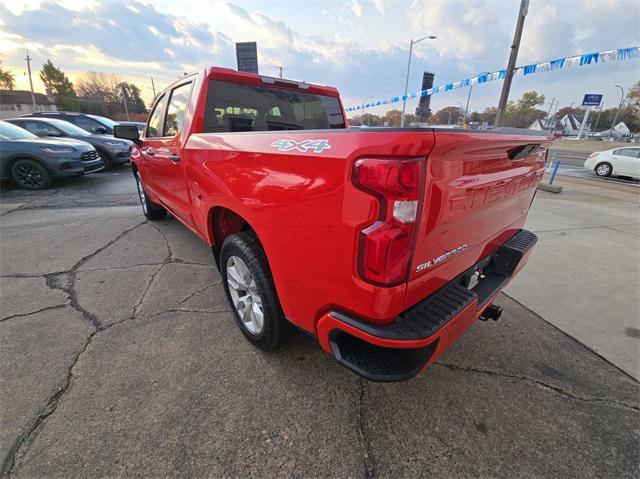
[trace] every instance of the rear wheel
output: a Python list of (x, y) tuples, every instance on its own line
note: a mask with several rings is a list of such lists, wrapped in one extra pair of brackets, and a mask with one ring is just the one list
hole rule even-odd
[(611, 164), (606, 162), (602, 162), (597, 165), (596, 166), (594, 170), (596, 174), (597, 175), (603, 177), (607, 177), (611, 176), (613, 169)]
[(284, 316), (277, 295), (264, 250), (253, 232), (245, 231), (227, 237), (222, 245), (220, 261), (223, 285), (238, 325), (246, 338), (257, 347), (266, 351), (274, 350), (283, 344), (289, 335), (291, 328)]
[(143, 213), (148, 220), (158, 220), (164, 218), (167, 214), (167, 210), (161, 206), (151, 201), (148, 197), (145, 190), (141, 180), (138, 172), (134, 172), (139, 199), (142, 207)]
[(26, 189), (35, 190), (47, 188), (51, 183), (51, 177), (48, 171), (36, 161), (28, 159), (17, 160), (12, 166), (11, 173), (13, 181), (21, 187)]

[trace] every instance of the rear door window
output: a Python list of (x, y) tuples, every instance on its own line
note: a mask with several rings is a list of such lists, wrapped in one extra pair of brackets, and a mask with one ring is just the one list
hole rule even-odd
[(189, 82), (173, 89), (169, 103), (165, 120), (163, 136), (167, 137), (171, 137), (175, 136), (181, 132), (184, 124), (185, 115), (190, 98), (193, 82)]
[(96, 128), (103, 127), (103, 125), (96, 121), (87, 117), (81, 116), (76, 116), (70, 115), (72, 116), (65, 117), (64, 120), (75, 124), (81, 128), (92, 133), (96, 132)]
[(334, 129), (346, 127), (339, 101), (336, 97), (278, 88), (210, 80), (207, 95), (203, 132), (271, 131), (285, 130)]
[(636, 148), (623, 148), (614, 151), (614, 154), (621, 156), (636, 158), (639, 156), (640, 149)]

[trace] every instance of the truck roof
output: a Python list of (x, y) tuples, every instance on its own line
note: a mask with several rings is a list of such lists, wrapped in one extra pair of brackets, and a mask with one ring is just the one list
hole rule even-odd
[(339, 95), (338, 90), (334, 87), (330, 86), (313, 84), (302, 81), (292, 80), (251, 73), (243, 72), (227, 68), (217, 67), (208, 67), (205, 72), (206, 76), (210, 79), (215, 79), (225, 81), (258, 85), (269, 85), (297, 90), (302, 90), (317, 94), (338, 97)]

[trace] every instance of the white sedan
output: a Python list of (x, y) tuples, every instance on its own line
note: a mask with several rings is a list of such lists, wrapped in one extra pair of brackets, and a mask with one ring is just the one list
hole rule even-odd
[(626, 176), (640, 179), (640, 147), (624, 147), (605, 151), (592, 153), (587, 159), (584, 164), (585, 168), (592, 170), (599, 176), (603, 177), (616, 176)]

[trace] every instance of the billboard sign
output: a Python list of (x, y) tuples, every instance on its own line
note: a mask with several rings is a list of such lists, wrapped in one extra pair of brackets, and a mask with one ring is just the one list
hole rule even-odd
[(253, 73), (258, 73), (257, 45), (256, 42), (243, 42), (239, 43), (236, 43), (236, 51), (238, 71)]
[(599, 106), (601, 103), (603, 95), (601, 94), (585, 94), (582, 104), (582, 106)]

